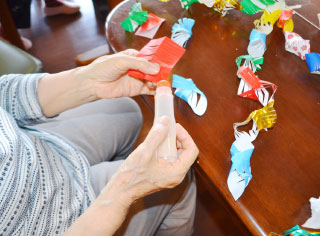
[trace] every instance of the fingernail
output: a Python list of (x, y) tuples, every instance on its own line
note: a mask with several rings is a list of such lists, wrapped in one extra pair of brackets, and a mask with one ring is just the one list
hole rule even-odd
[(161, 116), (157, 122), (157, 125), (163, 126), (167, 127), (165, 126), (168, 126), (170, 121), (168, 116)]
[(150, 63), (150, 67), (149, 68), (151, 73), (158, 73), (160, 69), (160, 66), (159, 65), (154, 63)]

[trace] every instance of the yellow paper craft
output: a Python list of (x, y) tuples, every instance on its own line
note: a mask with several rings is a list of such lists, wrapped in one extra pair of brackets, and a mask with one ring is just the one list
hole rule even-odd
[(238, 1), (239, 0), (216, 0), (214, 4), (213, 5), (213, 9), (217, 11), (223, 15), (224, 16), (228, 10), (234, 9), (241, 10), (242, 8), (242, 7)]
[(275, 23), (279, 18), (281, 14), (281, 9), (277, 9), (279, 10), (274, 11), (271, 13), (265, 10), (260, 19), (255, 20), (254, 23), (255, 26), (260, 25), (264, 25), (268, 23), (274, 25)]

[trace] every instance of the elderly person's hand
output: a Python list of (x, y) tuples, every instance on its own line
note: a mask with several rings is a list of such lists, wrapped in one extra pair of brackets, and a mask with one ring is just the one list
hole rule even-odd
[(88, 66), (81, 68), (80, 72), (81, 76), (91, 81), (94, 88), (94, 91), (97, 98), (109, 98), (130, 96), (130, 97), (142, 94), (154, 95), (154, 83), (130, 77), (126, 72), (130, 69), (135, 69), (147, 74), (158, 74), (160, 66), (143, 58), (135, 57), (139, 52), (133, 49), (129, 49), (113, 55), (103, 56), (97, 59)]
[(87, 66), (77, 68), (55, 74), (49, 74), (40, 79), (38, 86), (38, 96), (40, 105), (45, 116), (50, 117), (57, 115), (66, 110), (102, 98), (111, 98), (129, 96), (134, 96), (142, 94), (147, 94), (151, 95), (155, 93), (155, 84), (151, 82), (130, 77), (126, 72), (130, 69), (135, 69), (147, 74), (157, 74), (159, 71), (159, 65), (150, 62), (143, 58), (136, 57), (138, 51), (131, 49), (112, 55), (100, 57), (92, 63)]

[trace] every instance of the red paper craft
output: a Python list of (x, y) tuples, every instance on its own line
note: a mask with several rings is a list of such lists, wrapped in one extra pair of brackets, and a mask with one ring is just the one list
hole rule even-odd
[(143, 47), (138, 54), (137, 57), (145, 58), (150, 61), (154, 62), (160, 65), (160, 70), (158, 74), (154, 75), (148, 75), (136, 70), (129, 70), (128, 73), (130, 76), (155, 82), (162, 80), (167, 80), (170, 73), (173, 68), (185, 52), (187, 50), (182, 47), (167, 37), (163, 37), (158, 39), (150, 40), (148, 44)]
[(160, 24), (164, 21), (164, 19), (157, 16), (151, 13), (148, 14), (148, 19), (140, 26), (136, 33), (137, 34), (139, 34), (143, 32), (148, 31), (152, 29)]
[[(250, 68), (245, 66), (241, 66), (238, 71), (237, 73), (238, 77), (239, 77), (245, 81), (250, 87), (249, 88), (244, 83), (241, 87), (241, 83), (240, 83), (238, 91), (238, 95), (242, 97), (258, 101), (264, 106), (270, 101), (272, 100), (275, 93), (277, 89), (277, 87), (275, 84), (265, 81), (259, 79), (253, 72)], [(271, 87), (273, 91), (271, 96), (269, 96), (269, 94), (267, 90), (266, 89)]]

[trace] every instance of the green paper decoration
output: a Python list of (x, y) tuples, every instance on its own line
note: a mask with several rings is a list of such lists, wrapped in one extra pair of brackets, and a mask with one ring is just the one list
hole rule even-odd
[(148, 12), (146, 11), (142, 11), (141, 3), (139, 2), (134, 4), (133, 5), (129, 13), (128, 17), (121, 23), (121, 27), (125, 30), (130, 32), (134, 32), (136, 28), (136, 24), (141, 25), (148, 19)]
[(182, 4), (185, 9), (186, 9), (190, 8), (188, 7), (195, 3), (199, 3), (199, 1), (197, 0), (180, 0)]
[[(252, 15), (258, 12), (264, 10), (262, 9), (256, 5), (250, 0), (243, 0), (240, 4), (242, 5), (243, 9), (241, 11), (245, 13), (245, 14)], [(258, 1), (262, 4), (267, 6), (272, 5), (276, 2), (273, 0), (255, 0)]]

